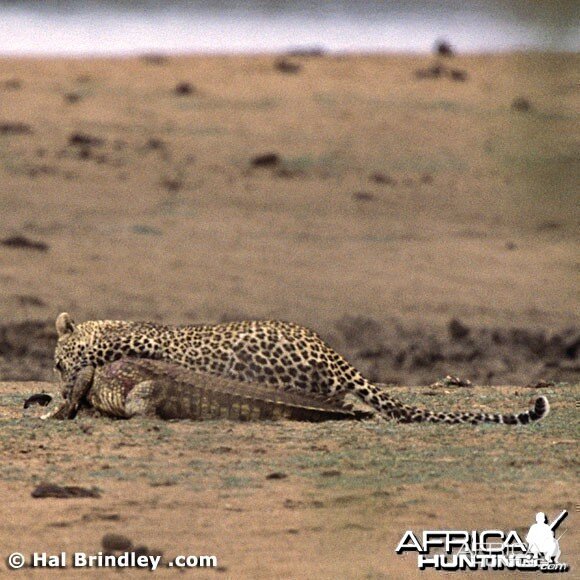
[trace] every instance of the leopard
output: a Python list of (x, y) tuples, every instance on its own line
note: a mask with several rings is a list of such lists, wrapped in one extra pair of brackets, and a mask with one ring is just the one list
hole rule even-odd
[(55, 370), (60, 376), (64, 398), (69, 397), (79, 373), (87, 366), (99, 367), (122, 358), (132, 357), (160, 360), (178, 365), (194, 371), (207, 373), (245, 382), (268, 384), (282, 390), (312, 393), (332, 397), (342, 393), (350, 403), (373, 411), (377, 417), (404, 423), (495, 423), (512, 425), (525, 424), (545, 418), (550, 409), (548, 399), (543, 396), (537, 398), (532, 409), (515, 414), (509, 413), (470, 411), (452, 411), (440, 412), (408, 405), (392, 396), (387, 389), (368, 380), (351, 364), (325, 342), (315, 331), (295, 323), (276, 320), (249, 320), (214, 324), (176, 325), (120, 320), (93, 320), (76, 324), (68, 313), (62, 312), (56, 319), (57, 343), (55, 350)]

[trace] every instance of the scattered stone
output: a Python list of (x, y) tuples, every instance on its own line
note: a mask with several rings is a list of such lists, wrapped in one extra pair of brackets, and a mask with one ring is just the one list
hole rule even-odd
[(545, 221), (537, 225), (536, 229), (538, 232), (553, 231), (563, 228), (564, 224), (562, 222), (552, 221)]
[(550, 388), (555, 386), (556, 384), (555, 382), (550, 380), (546, 381), (547, 380), (538, 380), (527, 385), (528, 388)]
[(377, 172), (370, 175), (370, 180), (378, 184), (391, 185), (395, 185), (396, 181), (388, 175), (380, 172)]
[(334, 470), (328, 470), (321, 472), (321, 476), (324, 477), (337, 477), (343, 474), (340, 470), (332, 469)]
[(302, 176), (304, 172), (298, 169), (291, 169), (287, 167), (282, 167), (276, 171), (275, 176), (282, 178), (289, 179)]
[(79, 423), (79, 429), (86, 435), (92, 435), (94, 431), (93, 427), (89, 424), (85, 423), (81, 423), (80, 425)]
[(79, 498), (100, 498), (102, 493), (96, 488), (90, 488), (92, 489), (76, 486), (60, 486), (55, 484), (45, 483), (40, 483), (31, 493), (32, 498), (56, 498), (60, 499)]
[(0, 240), (0, 244), (7, 247), (18, 249), (28, 249), (40, 251), (44, 252), (48, 251), (49, 247), (46, 243), (39, 241), (35, 241), (21, 235), (15, 235)]
[(150, 53), (152, 54), (146, 54), (141, 56), (141, 60), (147, 64), (152, 65), (161, 66), (167, 64), (169, 60), (167, 56), (160, 54)]
[(0, 134), (7, 135), (17, 135), (32, 134), (33, 132), (31, 126), (25, 123), (19, 122), (2, 122), (0, 125)]
[(24, 401), (23, 408), (26, 409), (33, 405), (47, 406), (52, 400), (52, 396), (45, 393), (39, 393), (33, 395), (29, 397)]
[(267, 480), (277, 480), (284, 479), (288, 477), (286, 473), (280, 472), (273, 472), (269, 474), (266, 477)]
[(414, 74), (417, 79), (441, 79), (439, 78), (447, 77), (456, 82), (463, 82), (468, 79), (468, 75), (467, 71), (459, 69), (450, 69), (443, 65), (440, 64), (436, 64), (424, 69), (417, 69)]
[(444, 72), (444, 67), (440, 65), (434, 65), (424, 69), (417, 69), (414, 74), (417, 79), (437, 79), (441, 78)]
[(144, 224), (136, 224), (131, 227), (131, 230), (135, 233), (145, 235), (162, 235), (162, 230), (155, 227)]
[(180, 179), (176, 178), (164, 178), (161, 183), (169, 192), (175, 193), (179, 191), (183, 187), (183, 183)]
[(18, 303), (22, 306), (26, 306), (41, 307), (47, 304), (40, 298), (36, 296), (32, 295), (19, 295), (17, 297)]
[(121, 521), (121, 516), (117, 513), (93, 513), (89, 514), (84, 514), (81, 519), (86, 522), (89, 521), (99, 520), (108, 521)]
[(254, 167), (270, 167), (277, 166), (280, 162), (280, 158), (278, 154), (274, 153), (266, 153), (254, 157), (251, 161), (251, 165)]
[(162, 139), (153, 137), (148, 140), (145, 146), (145, 148), (152, 150), (164, 150), (165, 148), (165, 143)]
[(227, 453), (231, 453), (233, 450), (233, 448), (228, 446), (218, 446), (220, 447), (213, 448), (211, 451), (215, 453), (222, 454)]
[(289, 498), (288, 498), (284, 500), (283, 506), (288, 509), (295, 509), (303, 506), (303, 502), (294, 500)]
[(472, 385), (471, 381), (454, 376), (448, 375), (445, 378), (441, 379), (436, 382), (429, 385), (432, 388), (439, 388), (452, 386), (461, 387), (471, 387)]
[(75, 93), (66, 93), (63, 98), (64, 98), (65, 102), (69, 103), (70, 104), (74, 104), (80, 101), (81, 100), (81, 96), (79, 94)]
[(302, 65), (293, 62), (286, 59), (277, 59), (274, 64), (274, 67), (277, 71), (288, 74), (294, 74), (298, 73), (301, 69)]
[(448, 327), (448, 331), (450, 336), (452, 340), (457, 341), (461, 340), (467, 337), (470, 333), (470, 329), (465, 325), (457, 318), (453, 318), (449, 323)]
[(463, 82), (467, 80), (468, 78), (468, 74), (465, 70), (457, 69), (452, 69), (449, 72), (450, 79), (457, 82)]
[(455, 56), (455, 52), (450, 43), (444, 40), (440, 40), (435, 43), (434, 50), (435, 54), (439, 56), (446, 57), (450, 57)]
[(22, 82), (18, 79), (9, 79), (0, 83), (0, 87), (6, 90), (20, 90), (22, 87)]
[(176, 85), (174, 89), (174, 93), (179, 96), (185, 96), (192, 95), (195, 91), (195, 87), (191, 84), (187, 82), (181, 82)]
[(513, 100), (511, 105), (511, 109), (518, 112), (529, 112), (533, 109), (531, 103), (526, 97), (518, 97)]
[(125, 536), (120, 534), (111, 533), (107, 533), (101, 538), (101, 543), (103, 550), (110, 552), (119, 551), (126, 551), (130, 550), (133, 546), (133, 542)]
[(72, 133), (69, 137), (68, 141), (69, 145), (73, 146), (86, 147), (96, 147), (104, 145), (104, 139), (79, 132), (80, 133)]
[(82, 147), (78, 152), (78, 158), (82, 160), (85, 160), (90, 159), (92, 154), (90, 148), (86, 147)]
[(376, 198), (375, 197), (373, 193), (363, 191), (359, 191), (352, 194), (353, 198), (358, 201), (372, 201)]

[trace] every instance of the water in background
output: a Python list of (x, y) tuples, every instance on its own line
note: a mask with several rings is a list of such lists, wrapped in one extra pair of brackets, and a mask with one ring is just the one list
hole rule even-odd
[(436, 39), (447, 38), (460, 52), (480, 52), (524, 49), (577, 51), (580, 46), (579, 3), (575, 0), (448, 0), (444, 2), (412, 0), (204, 0), (163, 1), (159, 0), (49, 0), (39, 1), (0, 0), (0, 54), (121, 54), (151, 52), (256, 52), (284, 50), (300, 47), (320, 47), (330, 51), (391, 51), (422, 52), (430, 50)]

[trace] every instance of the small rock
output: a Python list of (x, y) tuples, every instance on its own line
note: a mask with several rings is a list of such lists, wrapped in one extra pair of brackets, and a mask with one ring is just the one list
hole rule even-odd
[(70, 104), (74, 104), (80, 101), (81, 100), (81, 96), (79, 94), (75, 93), (68, 93), (63, 96), (65, 103), (66, 102)]
[(193, 85), (187, 82), (180, 82), (175, 86), (174, 91), (175, 94), (181, 96), (186, 96), (191, 95), (196, 91)]
[(445, 71), (444, 67), (440, 65), (434, 65), (430, 67), (425, 69), (420, 69), (416, 70), (414, 74), (417, 79), (437, 79), (441, 77)]
[(449, 72), (450, 79), (457, 82), (463, 82), (467, 80), (468, 78), (468, 73), (464, 70), (456, 69), (452, 69)]
[(22, 82), (18, 79), (9, 79), (1, 83), (0, 82), (0, 87), (1, 87), (7, 90), (20, 90), (22, 87)]
[(280, 158), (278, 154), (274, 153), (266, 153), (254, 157), (251, 161), (251, 165), (254, 167), (270, 167), (277, 166), (280, 162)]
[(79, 133), (72, 133), (69, 137), (68, 141), (69, 145), (74, 146), (89, 147), (96, 146), (96, 147), (104, 145), (104, 140), (101, 138), (92, 136), (85, 133)]
[(101, 494), (98, 489), (94, 488), (90, 489), (76, 486), (60, 486), (55, 484), (45, 483), (40, 483), (31, 493), (32, 498), (56, 498), (60, 499), (79, 498), (100, 498)]
[(375, 195), (369, 192), (361, 191), (360, 192), (356, 192), (352, 194), (352, 195), (355, 200), (362, 201), (371, 201), (375, 199)]
[(46, 243), (39, 241), (35, 241), (20, 235), (14, 235), (16, 236), (11, 236), (2, 240), (0, 240), (0, 244), (7, 247), (19, 249), (30, 249), (44, 252), (48, 251), (49, 247)]
[(539, 380), (534, 382), (527, 385), (528, 388), (550, 388), (555, 386), (555, 382), (550, 380)]
[(532, 108), (531, 102), (526, 98), (522, 97), (518, 97), (513, 100), (511, 105), (511, 109), (518, 112), (531, 112)]
[(148, 140), (145, 146), (147, 149), (154, 150), (162, 150), (165, 148), (165, 144), (163, 140), (162, 139), (153, 137)]
[(141, 56), (141, 60), (147, 64), (152, 65), (161, 66), (167, 64), (169, 60), (168, 57), (162, 54), (157, 54), (151, 53), (153, 54), (146, 54)]
[(288, 74), (295, 74), (299, 72), (302, 67), (300, 64), (292, 62), (286, 59), (279, 59), (274, 62), (274, 67), (277, 71)]
[(467, 337), (470, 333), (470, 329), (465, 325), (457, 318), (453, 318), (450, 322), (448, 326), (448, 331), (452, 340), (460, 340)]
[(40, 298), (36, 296), (32, 295), (19, 295), (17, 298), (19, 304), (23, 306), (41, 307), (47, 304)]
[(180, 179), (172, 178), (164, 178), (166, 179), (162, 180), (162, 184), (165, 188), (166, 189), (171, 192), (177, 192), (182, 188), (183, 184), (183, 183)]
[(19, 122), (2, 122), (0, 125), (0, 134), (20, 135), (29, 134), (33, 133), (31, 126), (25, 123)]
[(119, 551), (127, 551), (131, 549), (134, 543), (128, 538), (120, 534), (110, 533), (103, 535), (101, 543), (103, 550), (110, 552)]
[(472, 385), (471, 381), (454, 376), (448, 375), (445, 378), (441, 379), (434, 383), (428, 386), (433, 388), (437, 388), (453, 386), (462, 387), (471, 387)]
[(266, 476), (266, 479), (271, 480), (277, 480), (284, 479), (288, 477), (286, 473), (280, 472), (272, 472)]
[(371, 173), (370, 180), (378, 184), (392, 185), (396, 185), (396, 181), (388, 175), (383, 173), (377, 172), (372, 174)]
[(324, 477), (336, 477), (342, 475), (342, 472), (338, 470), (334, 469), (335, 470), (326, 470), (322, 472), (321, 471), (321, 476)]

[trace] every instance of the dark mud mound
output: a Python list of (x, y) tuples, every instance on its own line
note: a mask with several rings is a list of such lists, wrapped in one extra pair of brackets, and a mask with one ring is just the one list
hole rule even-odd
[(53, 365), (53, 355), (57, 337), (54, 327), (54, 321), (25, 321), (25, 322), (0, 325), (0, 380), (54, 380)]
[(580, 362), (579, 358), (580, 330), (576, 328), (549, 331), (544, 329), (504, 328), (471, 328), (458, 319), (451, 319), (446, 328), (412, 328), (395, 321), (383, 324), (370, 318), (346, 316), (336, 322), (334, 330), (324, 337), (364, 374), (373, 381), (403, 384), (429, 384), (446, 374), (457, 375), (481, 384), (527, 384), (541, 379), (557, 382), (578, 382), (580, 378)]

